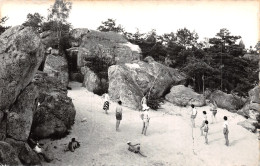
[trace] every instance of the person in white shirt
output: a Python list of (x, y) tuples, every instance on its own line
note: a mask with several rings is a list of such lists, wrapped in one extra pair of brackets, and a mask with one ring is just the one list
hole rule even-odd
[(148, 106), (144, 108), (144, 112), (142, 114), (143, 126), (142, 131), (142, 135), (143, 133), (146, 137), (146, 134), (149, 123), (150, 118), (149, 115), (148, 110), (149, 112), (149, 107)]
[(229, 142), (228, 135), (229, 132), (228, 127), (227, 117), (225, 115), (224, 117), (223, 120), (224, 118), (223, 128), (223, 132), (225, 139), (225, 145), (228, 146), (229, 146)]
[(144, 110), (147, 106), (147, 101), (146, 96), (144, 96), (141, 101), (142, 110), (144, 111)]
[(203, 134), (203, 129), (205, 125), (205, 121), (207, 120), (207, 112), (205, 111), (203, 111), (203, 120), (202, 124), (200, 128), (201, 132), (201, 137)]
[(195, 120), (197, 113), (197, 111), (194, 105), (192, 104), (191, 103), (192, 110), (191, 117), (192, 127), (195, 128)]

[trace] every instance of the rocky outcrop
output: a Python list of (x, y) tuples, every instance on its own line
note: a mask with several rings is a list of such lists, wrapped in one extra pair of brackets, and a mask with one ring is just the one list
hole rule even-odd
[(170, 91), (170, 93), (165, 96), (166, 100), (167, 100), (172, 103), (179, 106), (185, 106), (193, 104), (194, 105), (200, 107), (205, 105), (205, 99), (203, 95), (204, 94), (199, 94), (195, 92), (194, 91), (193, 89), (186, 87), (183, 85), (176, 85), (178, 86), (173, 86)]
[(113, 64), (117, 64), (122, 63), (131, 62), (134, 60), (140, 60), (141, 58), (141, 51), (139, 47), (129, 42), (121, 35), (114, 32), (102, 32), (94, 31), (86, 29), (74, 29), (71, 34), (71, 35), (74, 39), (75, 40), (71, 43), (72, 47), (71, 48), (67, 50), (70, 56), (77, 55), (77, 65), (79, 68), (84, 66), (84, 59), (90, 57), (97, 56), (101, 58), (106, 58), (114, 62), (113, 63)]
[(15, 101), (17, 97), (24, 88), (30, 83), (38, 68), (42, 60), (44, 53), (44, 47), (39, 36), (32, 28), (20, 26), (16, 26), (5, 31), (0, 37), (0, 98), (0, 110), (10, 109), (8, 108)]
[(8, 143), (6, 142), (0, 141), (0, 165), (21, 165), (21, 163), (17, 156), (15, 151), (12, 146)]
[(256, 87), (252, 89), (248, 92), (249, 96), (247, 103), (245, 104), (243, 108), (238, 111), (237, 113), (251, 119), (255, 120), (258, 118), (256, 117), (260, 115), (260, 105), (259, 92), (260, 94), (259, 90), (259, 86), (256, 86)]
[[(62, 84), (64, 84), (65, 87), (67, 87), (69, 80), (68, 67), (68, 63), (66, 59), (64, 57), (60, 56), (56, 56), (52, 54), (49, 54), (46, 59), (43, 71), (49, 75), (47, 76), (54, 77), (55, 77), (59, 79)], [(52, 50), (54, 50), (53, 48)]]
[(88, 91), (92, 92), (100, 90), (101, 86), (101, 81), (99, 77), (98, 77), (96, 73), (95, 73), (86, 66), (81, 68), (81, 72), (84, 76), (84, 78), (82, 86), (85, 87), (87, 87), (85, 88), (89, 90)]
[(252, 132), (255, 132), (256, 131), (256, 127), (255, 127), (254, 123), (258, 123), (257, 122), (256, 120), (248, 119), (247, 120), (240, 122), (237, 123), (237, 124), (242, 126), (244, 128)]
[(59, 79), (52, 77), (47, 76), (46, 73), (38, 73), (36, 76), (37, 80), (35, 80), (35, 84), (36, 84), (39, 90), (39, 104), (34, 114), (33, 124), (32, 131), (32, 136), (38, 138), (56, 137), (60, 137), (66, 135), (71, 127), (74, 123), (75, 117), (76, 112), (73, 104), (71, 98), (67, 97), (67, 92), (65, 86), (61, 85)]
[(243, 100), (238, 97), (231, 94), (227, 94), (219, 90), (217, 90), (212, 93), (211, 94), (209, 98), (211, 101), (215, 101), (217, 107), (221, 108), (226, 109), (231, 112), (236, 112), (245, 104)]
[(248, 92), (249, 96), (249, 99), (251, 103), (256, 103), (260, 104), (260, 97), (259, 99), (260, 87), (258, 86), (255, 87)]
[(148, 63), (141, 61), (131, 63), (127, 63), (123, 65), (114, 65), (110, 67), (108, 71), (109, 85), (109, 95), (112, 100), (122, 100), (123, 105), (127, 106), (131, 108), (137, 109), (141, 108), (140, 103), (142, 96), (150, 91), (150, 95), (156, 96), (157, 97), (161, 97), (174, 85), (180, 84), (185, 82), (185, 75), (177, 70), (167, 67), (161, 64), (154, 61)]
[(14, 149), (19, 158), (22, 163), (22, 164), (27, 165), (41, 165), (41, 162), (39, 157), (31, 148), (26, 142), (14, 140), (14, 139), (7, 138), (5, 141), (11, 145)]
[(10, 137), (16, 140), (25, 141), (28, 139), (30, 132), (33, 119), (33, 114), (36, 108), (35, 101), (36, 100), (38, 96), (38, 92), (36, 87), (34, 84), (30, 84), (30, 85), (26, 87), (18, 97), (16, 101), (9, 112), (7, 118), (7, 133), (8, 137)]

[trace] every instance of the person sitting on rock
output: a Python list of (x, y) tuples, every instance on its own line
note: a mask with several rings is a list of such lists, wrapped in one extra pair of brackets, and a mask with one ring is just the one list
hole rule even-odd
[(72, 138), (68, 145), (68, 150), (71, 150), (69, 151), (74, 152), (76, 148), (79, 148), (80, 147), (80, 143), (78, 141), (77, 142), (75, 138)]
[(132, 152), (137, 153), (142, 156), (144, 157), (148, 157), (144, 155), (140, 152), (140, 143), (134, 144), (134, 145), (130, 143), (132, 142), (128, 141), (127, 143), (128, 147), (129, 145), (128, 150)]
[(36, 142), (31, 139), (30, 138), (31, 143), (35, 144), (33, 148), (33, 150), (37, 153), (39, 157), (42, 156), (46, 162), (50, 162), (53, 160), (49, 158), (46, 154), (44, 150), (40, 145), (38, 141), (36, 141)]

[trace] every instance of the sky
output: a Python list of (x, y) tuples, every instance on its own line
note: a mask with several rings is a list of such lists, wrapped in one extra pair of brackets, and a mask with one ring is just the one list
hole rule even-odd
[[(96, 30), (103, 20), (104, 22), (109, 18), (116, 19), (116, 23), (122, 25), (126, 31), (134, 33), (138, 27), (139, 32), (146, 33), (154, 29), (160, 34), (174, 32), (181, 28), (185, 27), (191, 31), (195, 30), (198, 34), (200, 38), (199, 40), (203, 40), (205, 37), (212, 38), (222, 28), (226, 28), (230, 31), (232, 35), (240, 35), (247, 48), (252, 45), (254, 47), (259, 39), (259, 23), (260, 13), (259, 15), (260, 2), (256, 0), (233, 1), (229, 0), (197, 1), (199, 0), (170, 0), (154, 1), (120, 0), (101, 1), (93, 0), (70, 0), (73, 4), (69, 19), (68, 21), (72, 23), (73, 28), (86, 28)], [(13, 26), (22, 24), (26, 19), (27, 14), (37, 12), (46, 17), (48, 13), (48, 9), (54, 2), (54, 0), (0, 0), (0, 17), (8, 16), (9, 18), (5, 25), (9, 25)]]

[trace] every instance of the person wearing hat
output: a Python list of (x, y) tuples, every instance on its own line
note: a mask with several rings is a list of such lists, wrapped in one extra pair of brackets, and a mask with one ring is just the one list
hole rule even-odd
[(143, 133), (146, 137), (146, 132), (148, 127), (150, 118), (149, 115), (148, 110), (149, 112), (149, 107), (147, 106), (143, 108), (144, 110), (144, 112), (142, 114), (143, 126), (142, 131), (142, 135)]

